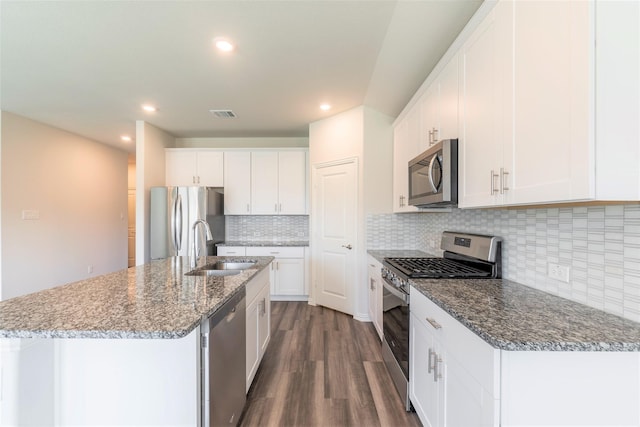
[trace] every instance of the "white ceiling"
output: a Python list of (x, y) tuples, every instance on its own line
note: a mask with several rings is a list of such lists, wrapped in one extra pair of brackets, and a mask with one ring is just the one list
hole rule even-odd
[[(0, 1), (0, 85), (1, 108), (132, 152), (135, 144), (122, 144), (120, 134), (135, 136), (135, 120), (144, 120), (178, 137), (269, 137), (308, 136), (308, 123), (363, 104), (393, 117), (397, 116), (483, 0), (442, 0), (392, 1), (388, 0), (196, 1)], [(212, 46), (212, 38), (225, 35), (235, 41), (238, 49), (232, 54), (219, 54)], [(233, 109), (237, 119), (215, 119), (209, 109)], [(151, 115), (140, 110), (141, 104), (146, 102), (156, 104), (159, 110)], [(328, 113), (318, 110), (322, 101), (334, 106)]]

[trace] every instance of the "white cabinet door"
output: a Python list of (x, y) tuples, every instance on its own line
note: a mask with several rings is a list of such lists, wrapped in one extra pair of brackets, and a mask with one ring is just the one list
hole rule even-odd
[(196, 162), (196, 152), (188, 150), (177, 150), (175, 151), (165, 151), (165, 169), (166, 185), (169, 186), (190, 186), (197, 185), (196, 180), (196, 172), (195, 168)]
[(258, 343), (260, 358), (262, 358), (270, 341), (270, 287), (266, 283), (258, 296)]
[(259, 215), (261, 214), (274, 215), (278, 214), (278, 152), (274, 151), (251, 152), (251, 213)]
[(459, 149), (459, 207), (493, 206), (502, 202), (501, 187), (504, 194), (503, 176), (503, 148), (505, 144), (511, 144), (512, 133), (509, 128), (511, 120), (510, 82), (512, 78), (510, 41), (511, 37), (511, 2), (499, 2), (463, 45), (461, 54), (462, 68), (462, 81), (460, 98), (461, 106), (461, 117)]
[(417, 154), (421, 153), (440, 140), (439, 135), (439, 106), (440, 90), (438, 81), (434, 81), (427, 89), (422, 97), (421, 104), (421, 113), (422, 117), (421, 130), (421, 134), (418, 143)]
[(246, 390), (248, 391), (254, 378), (270, 339), (270, 310), (269, 287), (269, 275), (266, 270), (261, 272), (246, 285), (246, 296), (247, 300), (246, 319)]
[(438, 389), (439, 385), (434, 379), (433, 367), (435, 354), (440, 349), (436, 347), (436, 342), (432, 333), (421, 321), (419, 317), (412, 311), (410, 315), (410, 353), (409, 358), (410, 374), (409, 387), (410, 399), (420, 419), (424, 426), (435, 427), (442, 425), (441, 414), (442, 396)]
[(305, 151), (282, 151), (278, 153), (278, 213), (285, 215), (307, 214), (307, 156)]
[(382, 301), (383, 295), (381, 271), (382, 266), (376, 259), (369, 255), (368, 277), (369, 281), (368, 288), (369, 286), (369, 316), (381, 340), (383, 337), (382, 320), (383, 314)]
[[(408, 204), (408, 161), (417, 154), (416, 139), (412, 142), (411, 137), (416, 137), (415, 132), (419, 135), (420, 129), (415, 127), (417, 118), (413, 115), (410, 121), (408, 117), (401, 121), (394, 129), (393, 156), (393, 210), (395, 213), (410, 212), (418, 212), (417, 208)], [(410, 134), (410, 127), (413, 132)]]
[(557, 201), (587, 199), (594, 196), (593, 182), (589, 180), (590, 170), (589, 153), (593, 151), (594, 143), (589, 127), (591, 102), (589, 98), (592, 69), (590, 55), (593, 37), (590, 33), (590, 22), (589, 17), (590, 1), (524, 2), (513, 2), (514, 14), (514, 47), (513, 51), (514, 89), (513, 122), (514, 140), (512, 145), (505, 146), (504, 167), (509, 173), (504, 203), (508, 204), (552, 202)]
[(246, 390), (248, 391), (257, 370), (259, 363), (258, 329), (259, 327), (259, 302), (257, 298), (247, 305), (246, 314)]
[(227, 151), (224, 157), (224, 208), (225, 214), (232, 215), (247, 215), (251, 213), (251, 153), (248, 151)]
[(274, 261), (275, 267), (275, 277), (274, 290), (276, 295), (304, 295), (304, 258), (278, 258)]
[(198, 185), (210, 187), (224, 187), (224, 153), (221, 151), (197, 151), (196, 168), (198, 179)]
[(438, 81), (439, 87), (437, 140), (451, 139), (455, 139), (459, 138), (459, 129), (458, 125), (459, 113), (459, 82), (458, 55), (455, 55), (449, 62), (441, 72)]

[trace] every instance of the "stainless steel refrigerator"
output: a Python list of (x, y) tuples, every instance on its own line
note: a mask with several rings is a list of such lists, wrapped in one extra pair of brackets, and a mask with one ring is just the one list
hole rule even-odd
[(161, 259), (176, 256), (192, 256), (193, 225), (196, 220), (203, 219), (208, 223), (214, 240), (207, 240), (204, 227), (197, 227), (198, 256), (209, 255), (216, 255), (216, 244), (225, 241), (225, 222), (223, 204), (223, 189), (208, 187), (152, 187), (150, 197), (150, 259)]

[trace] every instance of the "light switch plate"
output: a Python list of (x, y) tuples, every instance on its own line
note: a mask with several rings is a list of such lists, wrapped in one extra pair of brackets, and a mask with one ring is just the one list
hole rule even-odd
[(38, 210), (30, 209), (24, 209), (26, 210), (22, 210), (22, 220), (39, 220), (39, 212)]

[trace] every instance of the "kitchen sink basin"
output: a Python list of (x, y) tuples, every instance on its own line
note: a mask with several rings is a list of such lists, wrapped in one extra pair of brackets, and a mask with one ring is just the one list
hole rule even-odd
[(198, 269), (187, 272), (185, 275), (190, 276), (230, 276), (239, 274), (242, 270), (224, 270), (202, 269)]
[(255, 265), (257, 261), (218, 261), (218, 262), (200, 267), (190, 271), (185, 275), (194, 276), (227, 276), (239, 274), (242, 271)]

